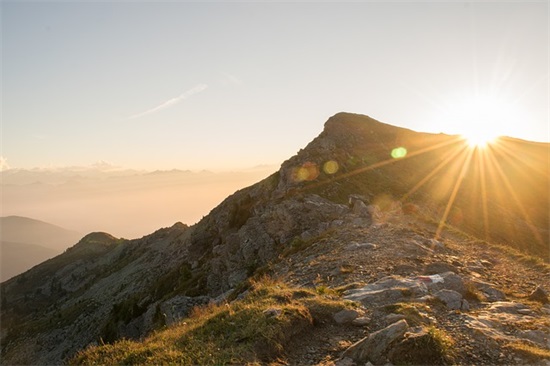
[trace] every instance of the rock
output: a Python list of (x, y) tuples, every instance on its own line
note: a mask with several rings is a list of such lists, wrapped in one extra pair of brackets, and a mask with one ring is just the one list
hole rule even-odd
[(431, 239), (427, 241), (427, 243), (432, 250), (441, 250), (445, 249), (445, 244), (442, 242), (435, 239)]
[(355, 326), (362, 327), (367, 325), (370, 323), (371, 319), (367, 317), (358, 317), (351, 322), (351, 324)]
[(385, 317), (385, 322), (388, 324), (392, 324), (402, 319), (405, 319), (405, 317), (403, 314), (399, 314), (391, 313)]
[(196, 306), (207, 304), (211, 299), (205, 296), (194, 297), (180, 296), (176, 296), (160, 304), (160, 310), (162, 314), (165, 314), (165, 319), (166, 325), (171, 325), (186, 317), (192, 309)]
[(520, 303), (512, 302), (498, 301), (500, 302), (495, 302), (490, 305), (488, 309), (490, 312), (497, 313), (519, 314), (519, 310), (523, 310), (528, 308), (526, 306)]
[(407, 332), (404, 338), (395, 345), (391, 349), (388, 353), (388, 359), (394, 364), (419, 365), (440, 365), (448, 363), (448, 350), (445, 345), (430, 332), (423, 328), (421, 328), (415, 332)]
[(544, 289), (540, 286), (538, 286), (528, 297), (529, 300), (539, 302), (543, 304), (547, 304), (550, 303), (548, 296), (548, 295)]
[(372, 243), (359, 243), (353, 242), (355, 243), (351, 243), (346, 246), (345, 249), (349, 251), (351, 250), (364, 249), (368, 249), (372, 250), (377, 248), (377, 245)]
[(453, 272), (446, 272), (438, 275), (441, 279), (441, 281), (435, 281), (427, 282), (426, 284), (429, 290), (435, 292), (444, 289), (456, 291), (462, 295), (466, 294), (466, 288), (463, 279), (459, 276)]
[(427, 292), (426, 286), (421, 282), (415, 280), (407, 279), (397, 276), (387, 276), (374, 283), (358, 289), (347, 290), (344, 294), (344, 298), (348, 300), (361, 302), (366, 306), (374, 304), (378, 305), (391, 303), (406, 299), (406, 298), (424, 296)]
[(540, 345), (545, 346), (546, 346), (546, 341), (550, 336), (550, 334), (546, 334), (546, 333), (540, 330), (523, 330), (518, 333), (518, 337), (529, 340)]
[(478, 280), (472, 280), (471, 283), (479, 290), (480, 290), (489, 302), (493, 302), (506, 300), (505, 294), (501, 291), (493, 287), (493, 285), (489, 283)]
[(451, 290), (444, 289), (439, 291), (434, 294), (435, 297), (443, 302), (449, 309), (454, 310), (469, 310), (469, 305), (466, 300), (463, 299), (461, 294), (455, 291)]
[(354, 361), (350, 358), (346, 358), (348, 357), (340, 359), (335, 362), (334, 361), (334, 366), (352, 366), (356, 365)]
[(429, 275), (448, 272), (452, 272), (456, 273), (457, 271), (456, 267), (448, 263), (444, 262), (434, 262), (427, 265), (424, 270), (423, 273)]
[(381, 364), (386, 362), (386, 353), (391, 344), (402, 337), (409, 327), (405, 320), (401, 320), (393, 324), (376, 332), (373, 333), (352, 345), (343, 353), (341, 359), (346, 358), (350, 358), (359, 363), (364, 363), (369, 361), (375, 364)]
[(346, 309), (346, 310), (339, 311), (339, 312), (333, 315), (333, 319), (339, 324), (343, 324), (352, 322), (354, 320), (359, 316), (358, 312), (354, 310), (350, 310)]
[(355, 200), (352, 205), (352, 212), (356, 215), (367, 218), (371, 218), (371, 213), (368, 208), (363, 201), (359, 200)]
[(277, 317), (282, 314), (282, 310), (279, 308), (269, 308), (265, 310), (262, 313), (268, 317)]

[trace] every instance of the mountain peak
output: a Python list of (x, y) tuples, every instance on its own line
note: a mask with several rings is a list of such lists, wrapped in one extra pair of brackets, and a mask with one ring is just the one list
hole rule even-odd
[(102, 232), (92, 232), (83, 237), (75, 246), (109, 246), (117, 242), (117, 238), (108, 233)]

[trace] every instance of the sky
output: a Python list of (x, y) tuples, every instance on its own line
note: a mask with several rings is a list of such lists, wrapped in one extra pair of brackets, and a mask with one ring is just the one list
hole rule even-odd
[(549, 141), (549, 2), (467, 2), (206, 2), (151, 2), (145, 1), (75, 2), (1, 2), (2, 133), (0, 169), (87, 165), (102, 161), (132, 169), (198, 169), (229, 170), (284, 162), (320, 133), (327, 118), (341, 111), (365, 114), (383, 122), (425, 132), (461, 134), (468, 130), (490, 129), (496, 133), (536, 141)]

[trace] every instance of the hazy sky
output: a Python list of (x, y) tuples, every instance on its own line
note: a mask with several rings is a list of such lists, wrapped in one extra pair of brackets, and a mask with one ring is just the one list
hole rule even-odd
[(463, 133), (465, 126), (483, 128), (488, 124), (500, 133), (531, 140), (549, 141), (549, 1), (485, 2), (242, 3), (132, 2), (1, 2), (2, 20), (2, 146), (0, 165), (24, 168), (40, 166), (88, 165), (102, 159), (127, 168), (152, 169), (230, 169), (283, 162), (320, 133), (327, 118), (340, 111), (365, 114), (391, 124), (429, 132)]

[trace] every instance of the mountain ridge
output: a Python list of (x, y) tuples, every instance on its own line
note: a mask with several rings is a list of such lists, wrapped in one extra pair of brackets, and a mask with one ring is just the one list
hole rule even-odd
[(75, 231), (66, 229), (60, 226), (48, 223), (44, 221), (21, 216), (12, 215), (0, 218), (1, 258), (2, 267), (1, 280), (4, 281), (27, 270), (40, 263), (59, 254), (83, 235)]
[[(298, 331), (277, 350), (262, 362), (286, 358), (292, 364), (334, 364), (350, 344), (385, 329), (384, 306), (411, 306), (437, 321), (430, 323), (440, 332), (460, 329), (454, 337), (461, 352), (453, 362), (463, 364), (511, 361), (518, 363), (532, 357), (538, 362), (548, 356), (548, 333), (544, 332), (550, 310), (544, 303), (537, 307), (524, 301), (537, 284), (544, 293), (550, 268), (542, 259), (545, 242), (538, 246), (531, 243), (537, 232), (542, 237), (547, 227), (537, 227), (549, 214), (538, 208), (529, 191), (516, 194), (535, 209), (528, 216), (505, 197), (495, 205), (467, 210), (479, 176), (464, 163), (481, 153), (470, 152), (458, 137), (420, 133), (388, 125), (365, 116), (340, 113), (326, 121), (324, 131), (296, 155), (282, 163), (280, 170), (254, 185), (241, 189), (228, 197), (192, 227), (179, 223), (136, 240), (115, 239), (107, 234), (92, 234), (111, 245), (100, 245), (92, 254), (73, 249), (40, 265), (21, 276), (2, 283), (2, 363), (58, 363), (73, 359), (77, 352), (91, 345), (90, 352), (78, 355), (81, 363), (108, 363), (108, 359), (96, 359), (92, 352), (108, 352), (101, 342), (122, 346), (118, 339), (144, 339), (155, 330), (176, 330), (195, 307), (209, 303), (225, 304), (229, 312), (234, 301), (247, 301), (250, 280), (268, 274), (294, 286), (297, 292), (271, 309), (301, 303), (299, 289), (313, 289), (322, 295), (322, 301), (335, 301), (346, 309), (345, 291), (377, 282), (389, 299), (355, 302), (358, 314), (368, 319), (359, 327), (334, 322), (331, 316), (306, 306), (315, 321), (305, 326), (314, 336), (305, 337)], [(508, 319), (516, 331), (511, 338), (502, 338), (501, 319), (503, 312), (493, 308), (505, 301), (526, 314)], [(524, 342), (520, 321), (529, 320), (539, 336), (528, 340), (532, 353), (523, 357), (514, 342)], [(504, 212), (515, 224), (529, 221), (526, 226), (514, 225), (512, 231), (474, 225), (477, 221), (490, 222)], [(444, 287), (424, 288), (418, 283), (433, 272), (450, 280)], [(369, 359), (376, 364), (388, 357), (398, 360), (398, 351), (386, 344), (387, 350)], [(135, 361), (113, 358), (116, 363), (139, 363), (156, 362), (135, 354)], [(492, 324), (486, 332), (477, 325), (481, 315), (491, 318)], [(292, 347), (293, 341), (316, 349), (310, 357), (302, 353), (306, 347)], [(314, 341), (324, 333), (331, 341), (329, 349)], [(495, 236), (510, 240), (502, 247), (489, 243)], [(416, 287), (432, 307), (419, 306)], [(413, 341), (403, 333), (398, 337), (402, 348)], [(406, 148), (406, 156), (391, 157), (393, 149)], [(338, 343), (330, 328), (349, 341)], [(242, 363), (258, 361), (253, 351)], [(361, 356), (345, 362), (365, 363)], [(497, 278), (497, 270), (506, 274), (505, 281)], [(526, 182), (521, 182), (537, 189), (539, 182)], [(462, 217), (452, 208), (462, 205)], [(518, 169), (515, 163), (500, 169)], [(390, 299), (390, 303), (375, 305), (377, 301)], [(390, 287), (388, 277), (392, 278), (397, 287)], [(537, 151), (529, 162), (538, 162)], [(490, 342), (493, 347), (482, 347), (483, 342)], [(414, 322), (408, 317), (406, 329)], [(544, 164), (535, 166), (544, 173)], [(465, 299), (473, 311), (466, 310)], [(163, 362), (178, 362), (177, 357)], [(526, 254), (539, 254), (539, 259)], [(458, 282), (460, 287), (447, 287)]]

